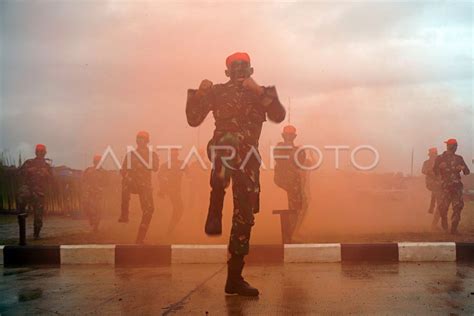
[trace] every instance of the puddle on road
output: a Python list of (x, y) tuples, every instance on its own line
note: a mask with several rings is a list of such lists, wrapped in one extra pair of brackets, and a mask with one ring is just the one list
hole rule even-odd
[(35, 300), (42, 297), (43, 291), (42, 289), (38, 288), (25, 288), (18, 291), (18, 301), (20, 302), (24, 302), (28, 301)]

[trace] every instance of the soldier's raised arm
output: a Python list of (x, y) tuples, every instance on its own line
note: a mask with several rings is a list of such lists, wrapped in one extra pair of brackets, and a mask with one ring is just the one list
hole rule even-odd
[(258, 85), (251, 76), (242, 83), (243, 87), (252, 91), (257, 95), (260, 99), (261, 104), (266, 108), (266, 113), (269, 120), (276, 123), (280, 123), (285, 119), (286, 113), (285, 109), (279, 100), (277, 95), (276, 88), (272, 86), (267, 87)]
[(262, 100), (262, 104), (267, 108), (267, 116), (269, 120), (273, 122), (278, 123), (282, 122), (285, 118), (286, 114), (286, 110), (280, 102), (277, 93), (276, 89), (273, 85), (269, 87), (264, 87), (264, 91), (262, 97), (261, 95)]
[(197, 127), (203, 122), (207, 115), (210, 111), (213, 105), (213, 95), (212, 93), (213, 83), (206, 79), (202, 81), (198, 90), (194, 89), (188, 89), (186, 108), (186, 113), (188, 124), (193, 127)]

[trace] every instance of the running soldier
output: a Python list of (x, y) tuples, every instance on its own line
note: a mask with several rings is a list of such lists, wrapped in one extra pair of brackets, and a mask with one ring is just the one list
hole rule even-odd
[(99, 154), (93, 157), (93, 165), (84, 170), (81, 181), (82, 187), (82, 202), (83, 210), (87, 216), (90, 224), (94, 232), (97, 232), (99, 226), (102, 213), (104, 206), (104, 191), (106, 184), (106, 172), (99, 164), (102, 158)]
[(154, 211), (154, 207), (152, 191), (152, 172), (158, 171), (159, 163), (158, 155), (148, 147), (149, 141), (149, 133), (141, 130), (136, 137), (137, 148), (127, 153), (126, 158), (124, 159), (121, 171), (122, 179), (122, 194), (121, 215), (118, 222), (125, 223), (129, 222), (129, 205), (131, 194), (139, 194), (140, 204), (143, 213), (137, 236), (136, 243), (141, 244), (144, 240)]
[(210, 180), (211, 189), (210, 202), (205, 228), (206, 235), (220, 235), (222, 231), (222, 211), (225, 192), (232, 178), (232, 187), (234, 206), (231, 231), (228, 249), (231, 256), (228, 262), (228, 273), (225, 289), (225, 293), (252, 296), (259, 295), (258, 289), (252, 287), (243, 279), (242, 274), (244, 263), (244, 256), (248, 254), (251, 230), (254, 223), (254, 213), (259, 212), (259, 196), (260, 192), (259, 171), (261, 160), (258, 150), (258, 145), (263, 123), (267, 118), (271, 121), (278, 123), (283, 121), (285, 117), (285, 110), (278, 99), (275, 87), (264, 87), (257, 84), (252, 77), (253, 69), (250, 65), (250, 56), (246, 53), (236, 53), (227, 57), (225, 74), (231, 79), (226, 83), (213, 85), (210, 80), (202, 80), (198, 90), (189, 89), (186, 107), (186, 114), (189, 125), (195, 127), (199, 126), (211, 111), (215, 120), (215, 127), (214, 134), (208, 145), (208, 155), (213, 164)]
[(422, 168), (422, 172), (425, 176), (425, 183), (426, 187), (431, 193), (430, 205), (427, 213), (434, 214), (432, 224), (432, 228), (436, 228), (440, 218), (439, 213), (437, 207), (441, 201), (441, 182), (439, 178), (434, 173), (433, 169), (436, 158), (438, 155), (437, 148), (430, 148), (428, 152), (429, 159), (424, 162)]
[(34, 211), (34, 239), (39, 239), (41, 230), (43, 225), (43, 215), (45, 203), (45, 196), (48, 186), (51, 182), (53, 176), (51, 166), (45, 157), (47, 152), (46, 146), (42, 144), (37, 144), (35, 150), (36, 158), (32, 159), (26, 160), (18, 170), (21, 184), (19, 188), (17, 199), (19, 214), (25, 214), (27, 206)]
[(451, 219), (451, 233), (456, 235), (461, 216), (461, 212), (464, 206), (463, 195), (463, 184), (461, 181), (461, 172), (465, 175), (470, 174), (470, 170), (464, 161), (462, 156), (455, 154), (458, 144), (456, 139), (450, 139), (445, 142), (447, 145), (447, 150), (436, 158), (433, 170), (435, 175), (441, 177), (441, 201), (438, 206), (438, 210), (442, 221), (442, 226), (445, 231), (448, 231), (448, 226), (447, 215), (450, 204), (452, 204), (453, 213)]

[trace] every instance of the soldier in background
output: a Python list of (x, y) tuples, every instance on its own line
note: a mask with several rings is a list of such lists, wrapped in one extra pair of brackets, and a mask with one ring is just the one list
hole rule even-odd
[(39, 239), (41, 230), (43, 225), (43, 216), (45, 201), (45, 196), (48, 185), (52, 179), (52, 170), (50, 164), (45, 158), (47, 151), (46, 146), (42, 144), (37, 144), (35, 150), (36, 158), (26, 160), (19, 169), (18, 171), (21, 183), (18, 192), (17, 201), (20, 214), (26, 213), (26, 207), (28, 206), (34, 211), (34, 239)]
[(94, 232), (97, 232), (99, 225), (104, 205), (104, 191), (106, 184), (106, 172), (99, 164), (102, 158), (99, 154), (93, 157), (93, 165), (84, 170), (81, 180), (82, 194), (82, 202), (83, 210), (87, 216), (90, 224)]
[[(225, 74), (231, 79), (226, 83), (213, 85), (210, 80), (202, 80), (198, 90), (189, 89), (186, 107), (186, 114), (189, 125), (195, 127), (199, 126), (211, 111), (215, 119), (215, 129), (213, 137), (208, 144), (208, 155), (213, 163), (210, 182), (211, 186), (211, 193), (208, 214), (205, 227), (206, 235), (220, 235), (222, 231), (222, 211), (225, 192), (232, 178), (232, 188), (234, 205), (231, 234), (228, 249), (231, 255), (228, 261), (228, 271), (225, 292), (229, 294), (237, 294), (247, 296), (259, 296), (259, 291), (248, 284), (241, 275), (244, 265), (244, 256), (248, 254), (251, 229), (254, 224), (254, 213), (259, 212), (259, 200), (260, 190), (259, 169), (262, 162), (258, 152), (258, 145), (263, 123), (267, 118), (271, 121), (279, 123), (285, 119), (285, 110), (278, 99), (275, 87), (264, 87), (257, 84), (252, 77), (253, 69), (250, 65), (250, 56), (246, 53), (236, 53), (227, 57)], [(222, 150), (223, 146), (229, 150)]]
[(424, 162), (422, 168), (422, 172), (425, 176), (425, 183), (426, 187), (431, 193), (430, 205), (427, 213), (434, 214), (432, 224), (433, 229), (434, 227), (435, 229), (439, 221), (440, 217), (437, 207), (441, 201), (441, 182), (439, 178), (434, 173), (433, 169), (436, 158), (438, 155), (437, 148), (430, 148), (428, 152), (429, 159)]
[(163, 197), (167, 197), (170, 199), (172, 206), (172, 215), (170, 223), (168, 227), (168, 234), (172, 233), (181, 219), (183, 214), (183, 203), (181, 195), (182, 181), (182, 177), (185, 170), (181, 168), (183, 161), (179, 160), (179, 150), (174, 147), (171, 151), (171, 158), (169, 162), (166, 162), (161, 165), (158, 174), (158, 182), (159, 186), (158, 191), (158, 196)]
[(139, 194), (140, 204), (143, 213), (137, 236), (136, 243), (142, 243), (145, 237), (154, 211), (154, 207), (152, 191), (152, 172), (158, 171), (159, 165), (158, 155), (148, 147), (150, 138), (148, 132), (144, 131), (140, 131), (136, 137), (137, 148), (128, 152), (123, 162), (121, 171), (122, 179), (122, 196), (121, 215), (118, 222), (125, 223), (129, 222), (129, 205), (131, 194)]
[(456, 139), (450, 139), (445, 142), (447, 145), (447, 150), (436, 158), (433, 170), (435, 175), (441, 177), (441, 201), (438, 206), (438, 210), (442, 221), (442, 226), (445, 231), (448, 231), (447, 215), (450, 204), (452, 204), (453, 213), (451, 219), (451, 233), (456, 235), (461, 216), (461, 212), (464, 206), (463, 195), (463, 184), (461, 180), (461, 171), (464, 175), (468, 175), (470, 171), (468, 167), (464, 161), (462, 156), (455, 154), (458, 144)]
[(288, 209), (297, 212), (290, 216), (290, 233), (293, 234), (302, 221), (305, 209), (307, 206), (303, 184), (304, 178), (304, 170), (299, 166), (304, 166), (306, 162), (306, 155), (303, 149), (298, 152), (298, 147), (293, 143), (297, 135), (295, 126), (289, 125), (284, 127), (282, 135), (283, 141), (278, 143), (274, 151), (275, 160), (274, 179), (275, 184), (287, 192), (288, 204)]

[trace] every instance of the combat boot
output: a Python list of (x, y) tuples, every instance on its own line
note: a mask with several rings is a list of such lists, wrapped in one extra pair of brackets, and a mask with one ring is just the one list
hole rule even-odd
[(219, 190), (213, 189), (211, 192), (210, 203), (207, 217), (205, 225), (205, 233), (208, 235), (222, 235), (222, 214), (223, 204), (225, 192), (223, 189)]
[(144, 244), (144, 240), (146, 235), (146, 230), (141, 228), (139, 228), (139, 229), (136, 240), (136, 244)]
[(243, 256), (232, 256), (228, 261), (228, 270), (227, 279), (225, 287), (225, 293), (230, 294), (237, 294), (243, 296), (259, 296), (259, 290), (253, 287), (247, 282), (246, 282), (242, 276), (242, 272), (244, 265)]
[(208, 235), (221, 235), (222, 233), (222, 214), (210, 209), (206, 220), (205, 229), (205, 233)]
[(451, 226), (451, 234), (458, 234), (457, 227), (458, 227), (458, 223), (457, 222), (453, 222)]

